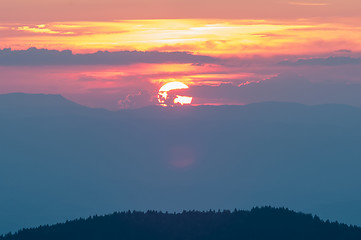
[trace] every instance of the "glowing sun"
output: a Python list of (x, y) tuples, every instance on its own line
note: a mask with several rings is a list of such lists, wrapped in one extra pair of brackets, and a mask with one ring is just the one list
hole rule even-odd
[(159, 90), (158, 95), (158, 99), (159, 103), (163, 106), (171, 106), (180, 105), (191, 104), (192, 100), (192, 97), (186, 96), (181, 96), (173, 93), (169, 93), (169, 91), (176, 90), (188, 89), (189, 87), (185, 84), (181, 82), (169, 82), (161, 87)]

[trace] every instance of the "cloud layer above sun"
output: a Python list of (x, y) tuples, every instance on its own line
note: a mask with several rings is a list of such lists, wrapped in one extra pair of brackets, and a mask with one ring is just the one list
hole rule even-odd
[(162, 52), (154, 51), (150, 52), (128, 51), (109, 52), (107, 51), (99, 51), (95, 53), (85, 54), (74, 54), (69, 50), (62, 50), (64, 51), (32, 48), (25, 50), (16, 50), (6, 49), (0, 50), (0, 65), (5, 66), (36, 66), (59, 65), (119, 65), (127, 65), (141, 63), (190, 63), (194, 64), (217, 63), (221, 63), (221, 59), (208, 56), (195, 55), (185, 52)]
[(61, 50), (71, 50), (75, 53), (92, 53), (98, 51), (185, 51), (205, 55), (230, 55), (234, 56), (255, 55), (269, 56), (283, 54), (316, 54), (345, 49), (351, 49), (355, 51), (361, 51), (359, 40), (361, 36), (361, 25), (347, 19), (339, 19), (335, 22), (320, 22), (314, 19), (308, 20), (241, 20), (189, 19), (178, 19), (166, 20), (131, 20), (104, 22), (40, 22), (35, 24), (19, 23), (0, 23), (0, 48), (11, 48), (17, 50), (25, 50), (32, 47)]

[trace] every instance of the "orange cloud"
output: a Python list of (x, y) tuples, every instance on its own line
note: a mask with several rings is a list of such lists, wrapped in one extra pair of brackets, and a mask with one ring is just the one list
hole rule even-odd
[(170, 51), (189, 51), (197, 54), (221, 56), (235, 56), (260, 55), (267, 56), (287, 54), (305, 54), (324, 53), (344, 48), (361, 51), (359, 40), (361, 36), (361, 25), (354, 22), (344, 21), (319, 23), (313, 20), (285, 21), (250, 20), (220, 20), (181, 19), (177, 20), (135, 20), (104, 22), (57, 22), (27, 26), (29, 25), (7, 24), (8, 29), (0, 29), (0, 48), (9, 47), (16, 49), (25, 49), (33, 47), (63, 50), (70, 49), (77, 53), (87, 53), (102, 50), (108, 50), (112, 51), (127, 50), (149, 51), (153, 50)]
[(291, 5), (302, 6), (327, 6), (330, 4), (328, 3), (312, 2), (289, 2), (287, 3)]
[(72, 32), (56, 31), (45, 27), (47, 26), (45, 25), (41, 24), (43, 25), (37, 25), (36, 27), (24, 26), (17, 27), (17, 30), (22, 31), (30, 32), (35, 33), (55, 34), (64, 34), (66, 35), (70, 34), (74, 34), (74, 32)]

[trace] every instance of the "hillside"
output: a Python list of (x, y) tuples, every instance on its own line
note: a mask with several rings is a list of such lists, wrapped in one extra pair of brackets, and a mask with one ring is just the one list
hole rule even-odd
[(213, 212), (185, 211), (175, 214), (157, 212), (153, 211), (144, 212), (129, 212), (115, 213), (111, 215), (91, 217), (54, 225), (22, 230), (14, 234), (9, 234), (0, 238), (0, 240), (112, 240), (130, 239), (137, 240), (178, 240), (199, 240), (220, 239), (224, 240), (237, 239), (267, 240), (271, 239), (284, 240), (317, 240), (328, 240), (339, 239), (348, 240), (361, 238), (361, 228), (335, 223), (321, 221), (318, 217), (292, 211), (282, 208), (278, 209), (266, 207), (264, 208), (255, 208), (250, 211), (231, 211)]

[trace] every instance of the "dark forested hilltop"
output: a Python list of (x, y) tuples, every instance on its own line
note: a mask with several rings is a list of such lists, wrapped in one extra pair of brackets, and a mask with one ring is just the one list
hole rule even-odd
[(322, 221), (316, 216), (309, 214), (297, 213), (288, 209), (280, 208), (262, 207), (264, 208), (255, 208), (250, 211), (210, 211), (206, 212), (192, 211), (186, 211), (174, 214), (151, 211), (145, 213), (141, 212), (118, 212), (110, 215), (90, 217), (86, 219), (80, 219), (50, 226), (43, 226), (36, 228), (22, 230), (14, 234), (10, 234), (0, 237), (0, 240), (83, 240), (112, 240), (118, 239), (149, 240), (153, 239), (162, 240), (169, 240), (173, 239), (186, 240), (195, 239), (199, 240), (206, 239), (251, 239), (255, 240), (262, 239), (275, 239), (279, 240), (300, 239), (308, 240), (333, 239), (361, 239), (361, 228), (354, 226), (350, 226), (336, 222)]

